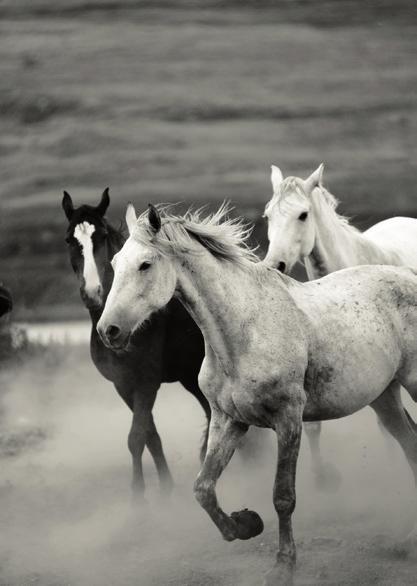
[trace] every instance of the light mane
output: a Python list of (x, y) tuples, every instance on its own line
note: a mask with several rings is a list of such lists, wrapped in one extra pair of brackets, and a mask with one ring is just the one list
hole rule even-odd
[(134, 239), (144, 245), (153, 248), (158, 252), (164, 255), (174, 256), (180, 253), (188, 253), (197, 254), (202, 252), (201, 246), (209, 252), (220, 261), (227, 261), (244, 268), (249, 269), (259, 262), (254, 250), (247, 243), (252, 230), (241, 219), (228, 217), (231, 210), (229, 204), (223, 204), (216, 212), (202, 217), (202, 209), (193, 211), (189, 209), (183, 216), (177, 216), (171, 213), (169, 206), (156, 206), (161, 215), (162, 225), (160, 230), (156, 235), (148, 223), (148, 212), (144, 212), (138, 219), (133, 235)]
[[(357, 235), (361, 232), (349, 223), (349, 218), (337, 213), (336, 209), (339, 203), (336, 197), (327, 190), (322, 184), (314, 189), (311, 195), (311, 199), (315, 210), (321, 219), (321, 222), (330, 228), (341, 229)], [(277, 205), (280, 206), (285, 200), (288, 204), (289, 197), (295, 193), (299, 196), (309, 198), (304, 189), (304, 184), (303, 180), (297, 177), (291, 176), (284, 179), (280, 185), (278, 193), (274, 194), (264, 210), (268, 212)]]

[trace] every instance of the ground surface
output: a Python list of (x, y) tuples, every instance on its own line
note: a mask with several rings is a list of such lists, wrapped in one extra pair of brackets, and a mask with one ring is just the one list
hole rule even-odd
[(132, 200), (140, 210), (150, 201), (177, 201), (215, 204), (227, 197), (251, 220), (257, 222), (256, 239), (265, 244), (266, 232), (259, 214), (270, 195), (269, 166), (274, 161), (287, 173), (306, 175), (322, 161), (326, 162), (326, 184), (343, 202), (342, 208), (362, 226), (387, 215), (416, 212), (417, 8), (415, 2), (360, 1), (316, 2), (312, 0), (284, 2), (207, 3), (202, 11), (196, 2), (112, 2), (96, 0), (1, 0), (0, 5), (0, 129), (1, 277), (13, 287), (19, 314), (49, 317), (66, 309), (66, 317), (80, 313), (76, 286), (68, 265), (64, 243), (65, 224), (60, 205), (63, 188), (69, 190), (77, 203), (97, 201), (102, 190), (109, 184), (113, 199), (112, 217), (118, 220), (127, 201)]
[[(0, 474), (0, 585), (5, 586), (105, 586), (259, 586), (263, 573), (272, 565), (276, 546), (276, 520), (271, 501), (275, 448), (274, 438), (266, 433), (257, 438), (261, 449), (251, 464), (237, 454), (220, 482), (219, 497), (228, 512), (246, 506), (259, 511), (265, 522), (265, 533), (249, 542), (225, 543), (193, 499), (191, 487), (198, 468), (197, 451), (204, 418), (195, 402), (177, 385), (164, 386), (157, 401), (156, 418), (177, 485), (170, 502), (160, 500), (152, 463), (146, 455), (145, 472), (148, 483), (148, 504), (138, 511), (132, 505), (129, 492), (130, 464), (125, 442), (130, 416), (109, 384), (103, 382), (80, 352), (72, 359), (70, 351), (59, 370), (54, 352), (49, 360), (31, 360), (17, 371), (3, 371), (1, 383), (4, 390), (2, 425), (3, 434), (40, 428), (48, 438), (12, 453), (2, 447)], [(415, 584), (417, 554), (405, 557), (397, 545), (416, 520), (415, 496), (412, 478), (396, 446), (385, 443), (370, 410), (349, 419), (324, 425), (324, 456), (339, 468), (343, 476), (342, 488), (333, 495), (320, 494), (313, 485), (308, 452), (303, 444), (298, 477), (298, 503), (295, 518), (295, 532), (299, 549), (297, 585), (368, 586), (410, 586)]]

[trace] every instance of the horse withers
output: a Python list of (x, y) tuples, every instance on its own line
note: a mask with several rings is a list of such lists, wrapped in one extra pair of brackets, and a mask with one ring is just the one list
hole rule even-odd
[(199, 376), (200, 385), (212, 408), (207, 454), (195, 484), (196, 497), (227, 541), (253, 538), (263, 530), (263, 523), (257, 513), (247, 510), (226, 514), (219, 505), (215, 490), (218, 479), (230, 460), (238, 443), (251, 425), (276, 430), (278, 457), (273, 499), (279, 522), (279, 548), (276, 565), (267, 578), (267, 584), (292, 584), (296, 557), (291, 520), (296, 501), (295, 478), (303, 422), (344, 417), (370, 405), (402, 448), (417, 481), (417, 436), (414, 424), (402, 405), (398, 384), (402, 384), (416, 402), (417, 398), (417, 274), (412, 269), (383, 266), (362, 266), (337, 272), (316, 281), (300, 283), (259, 262), (245, 243), (247, 232), (238, 221), (225, 219), (225, 208), (204, 219), (190, 213), (184, 217), (162, 216), (155, 207), (137, 219), (131, 206), (127, 214), (130, 237), (113, 259), (114, 277), (113, 284), (97, 327), (103, 339), (110, 345), (113, 327), (118, 329), (118, 344), (123, 346), (150, 316), (177, 295), (203, 331), (206, 353)]
[[(113, 280), (112, 258), (121, 248), (125, 240), (123, 233), (112, 226), (105, 217), (110, 202), (109, 193), (106, 188), (97, 206), (83, 205), (75, 209), (70, 195), (65, 191), (62, 203), (65, 214), (69, 222), (66, 237), (71, 265), (79, 280), (81, 297), (89, 312), (92, 326), (90, 344), (91, 357), (99, 372), (114, 384), (119, 394), (133, 413), (132, 425), (128, 437), (128, 446), (132, 456), (133, 468), (133, 494), (141, 498), (144, 492), (144, 480), (142, 466), (142, 454), (146, 445), (153, 458), (159, 475), (162, 491), (167, 494), (171, 491), (173, 482), (152, 413), (160, 383), (179, 381), (200, 403), (208, 421), (210, 420), (210, 409), (207, 401), (198, 386), (197, 377), (204, 355), (203, 338), (197, 326), (177, 300), (172, 300), (165, 310), (153, 316), (143, 328), (132, 336), (128, 351), (117, 350), (117, 338), (112, 339), (113, 349), (104, 344), (97, 333), (96, 327)], [(201, 458), (206, 452), (207, 428), (201, 448)]]

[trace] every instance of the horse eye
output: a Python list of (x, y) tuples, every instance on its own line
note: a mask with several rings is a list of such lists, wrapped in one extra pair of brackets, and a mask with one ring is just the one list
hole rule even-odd
[(306, 220), (308, 216), (308, 212), (302, 212), (299, 217), (298, 219), (301, 221), (305, 221)]
[(151, 266), (151, 263), (149, 262), (143, 262), (139, 267), (139, 271), (144, 271), (148, 270)]

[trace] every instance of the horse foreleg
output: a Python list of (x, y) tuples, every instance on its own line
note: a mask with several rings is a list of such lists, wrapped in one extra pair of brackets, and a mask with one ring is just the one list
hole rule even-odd
[(167, 496), (171, 493), (174, 484), (172, 476), (170, 471), (163, 451), (161, 439), (155, 425), (152, 413), (150, 414), (150, 422), (147, 436), (146, 437), (146, 445), (155, 463), (159, 478), (162, 493)]
[(312, 461), (312, 466), (316, 485), (320, 490), (333, 491), (340, 487), (341, 481), (341, 476), (337, 469), (331, 464), (323, 460), (320, 448), (320, 439), (322, 427), (321, 422), (309, 422), (304, 424), (304, 430), (308, 439)]
[(266, 585), (271, 586), (283, 585), (288, 586), (293, 585), (293, 576), (296, 559), (296, 549), (293, 537), (292, 526), (292, 515), (295, 508), (296, 500), (295, 484), (296, 476), (296, 468), (301, 438), (303, 402), (286, 403), (284, 408), (280, 409), (279, 418), (276, 425), (276, 429), (278, 444), (278, 461), (273, 494), (274, 505), (279, 519), (279, 549), (276, 560), (276, 565), (266, 578)]
[(221, 509), (218, 503), (215, 490), (218, 479), (230, 460), (239, 441), (247, 431), (248, 426), (234, 421), (221, 412), (213, 409), (210, 425), (207, 452), (200, 472), (194, 485), (194, 492), (199, 504), (203, 507), (222, 534), (223, 538), (228, 541), (236, 539), (248, 539), (262, 532), (263, 524), (259, 516), (254, 512), (246, 510), (233, 513), (229, 516)]
[[(153, 455), (158, 453), (159, 449), (156, 443), (160, 436), (155, 437), (152, 411), (157, 392), (157, 388), (143, 386), (134, 394), (133, 403), (133, 415), (131, 427), (128, 437), (128, 447), (132, 457), (133, 472), (132, 485), (132, 489), (134, 498), (140, 500), (143, 498), (145, 487), (142, 464), (142, 457), (145, 446), (150, 438), (153, 451)], [(155, 459), (155, 463), (158, 469), (158, 461)], [(159, 450), (162, 451), (162, 445)]]

